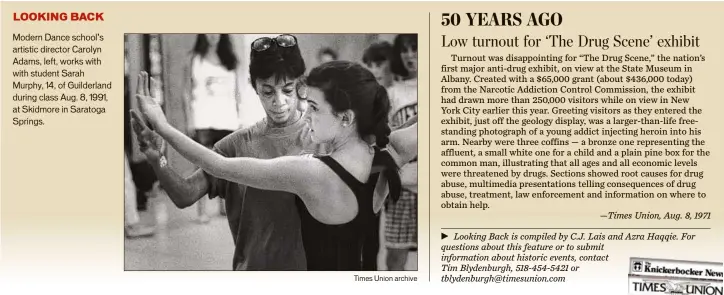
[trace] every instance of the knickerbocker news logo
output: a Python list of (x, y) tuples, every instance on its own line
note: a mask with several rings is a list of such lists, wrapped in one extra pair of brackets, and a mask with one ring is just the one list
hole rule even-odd
[(706, 268), (698, 269), (691, 267), (668, 267), (664, 265), (660, 265), (654, 266), (648, 261), (641, 263), (641, 261), (634, 261), (632, 267), (633, 272), (659, 274), (666, 274), (674, 276), (698, 276), (717, 277), (721, 278), (721, 272), (718, 272), (710, 268)]
[(629, 286), (630, 294), (648, 294), (652, 293), (667, 294), (698, 295), (724, 295), (724, 273), (722, 273), (722, 263), (698, 262), (657, 259), (633, 258), (630, 261)]

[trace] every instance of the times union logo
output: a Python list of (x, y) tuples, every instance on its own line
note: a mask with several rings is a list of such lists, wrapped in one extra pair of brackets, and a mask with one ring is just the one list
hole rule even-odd
[(654, 293), (674, 295), (721, 295), (724, 291), (721, 286), (715, 286), (708, 282), (696, 281), (682, 282), (678, 282), (670, 280), (645, 280), (642, 282), (633, 282), (633, 287), (634, 291), (639, 292)]

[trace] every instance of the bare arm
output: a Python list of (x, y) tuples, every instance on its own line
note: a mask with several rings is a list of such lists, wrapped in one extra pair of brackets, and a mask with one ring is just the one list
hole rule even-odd
[(162, 140), (160, 136), (145, 126), (135, 112), (131, 112), (131, 124), (141, 146), (141, 150), (146, 156), (146, 158), (153, 169), (162, 186), (167, 193), (174, 204), (179, 208), (184, 208), (193, 204), (207, 193), (209, 186), (206, 177), (201, 169), (196, 170), (193, 174), (187, 177), (183, 177), (177, 173), (168, 165), (161, 167), (159, 159), (162, 152), (161, 145)]
[[(417, 163), (412, 167), (410, 162), (418, 155), (417, 116), (415, 116), (398, 129), (392, 132), (390, 136), (390, 144), (388, 149), (393, 158), (398, 166), (401, 167), (400, 174), (402, 185), (416, 192), (417, 180)], [(383, 206), (386, 198), (389, 193), (389, 189), (386, 179), (382, 173), (379, 178), (375, 190), (373, 201), (373, 208), (375, 212), (379, 212)]]
[(313, 217), (324, 224), (341, 224), (351, 221), (357, 213), (358, 207), (350, 205), (357, 203), (353, 194), (345, 194), (329, 184), (331, 171), (319, 161), (311, 157), (291, 156), (286, 156), (269, 159), (260, 159), (244, 157), (226, 158), (208, 149), (189, 138), (168, 124), (161, 124), (156, 130), (184, 157), (210, 174), (218, 178), (260, 189), (290, 192), (299, 196)]
[(202, 169), (198, 169), (195, 171), (189, 177), (182, 177), (168, 166), (162, 167), (157, 163), (152, 163), (153, 168), (163, 188), (169, 196), (173, 203), (179, 208), (185, 208), (194, 204), (195, 203), (208, 192), (209, 185)]
[[(315, 217), (349, 210), (348, 206), (339, 206), (338, 202), (320, 202), (321, 198), (329, 199), (330, 196), (338, 196), (329, 192), (328, 186), (323, 185), (328, 179), (328, 174), (322, 173), (324, 166), (320, 162), (308, 157), (282, 157), (266, 160), (242, 157), (238, 158), (227, 158), (207, 148), (188, 137), (173, 127), (168, 123), (162, 110), (150, 94), (148, 73), (142, 72), (139, 76), (139, 92), (136, 96), (141, 110), (145, 118), (156, 131), (162, 137), (178, 152), (188, 160), (213, 176), (233, 182), (243, 184), (261, 189), (283, 191), (294, 193), (300, 196), (310, 210), (317, 213)], [(141, 122), (145, 121), (132, 110), (134, 121)], [(143, 122), (135, 125), (145, 126)]]
[(357, 204), (353, 194), (345, 195), (333, 186), (329, 185), (331, 171), (323, 172), (328, 169), (319, 161), (311, 157), (291, 156), (286, 156), (269, 159), (260, 159), (244, 157), (226, 158), (206, 148), (187, 137), (166, 123), (157, 128), (160, 134), (184, 157), (210, 174), (218, 178), (260, 189), (290, 192), (299, 196), (313, 217), (324, 224), (341, 224), (351, 221), (357, 213), (358, 208), (349, 204)]
[(270, 159), (260, 159), (243, 157), (233, 158), (227, 158), (205, 147), (189, 138), (168, 124), (161, 124), (157, 129), (160, 135), (177, 151), (188, 160), (213, 176), (230, 181), (261, 189), (285, 191), (301, 195), (309, 195), (308, 184), (317, 182), (309, 178), (310, 173), (311, 159), (300, 157), (287, 156)]
[(410, 126), (393, 131), (390, 136), (390, 143), (393, 151), (392, 154), (396, 154), (395, 159), (399, 167), (413, 160), (418, 155), (418, 130), (416, 121), (412, 124)]
[(402, 186), (410, 191), (417, 192), (418, 178), (418, 166), (417, 162), (410, 162), (400, 167), (399, 176), (400, 174), (401, 182)]
[[(416, 162), (407, 162), (400, 167), (400, 174), (402, 185), (406, 188), (415, 192), (417, 192), (417, 178), (418, 174)], [(410, 138), (396, 138), (395, 140), (401, 150), (406, 154), (405, 159), (409, 158), (410, 151), (403, 151), (407, 149), (414, 149), (414, 155), (417, 156), (417, 133), (415, 130), (414, 135), (414, 141), (415, 147), (405, 146), (414, 143), (409, 142)], [(411, 118), (396, 130), (402, 130), (412, 126), (416, 129), (417, 127), (417, 114)], [(409, 136), (407, 133), (402, 135), (399, 135), (400, 137)], [(410, 130), (405, 132), (411, 132)]]

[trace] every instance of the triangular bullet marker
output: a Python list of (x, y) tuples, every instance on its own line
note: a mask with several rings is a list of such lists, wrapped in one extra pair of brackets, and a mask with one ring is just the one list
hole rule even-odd
[(445, 238), (449, 236), (443, 233), (441, 233), (441, 239), (445, 239)]

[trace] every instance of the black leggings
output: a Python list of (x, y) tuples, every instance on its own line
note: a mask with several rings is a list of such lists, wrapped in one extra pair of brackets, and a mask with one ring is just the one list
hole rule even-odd
[(135, 184), (136, 188), (137, 209), (140, 211), (145, 211), (147, 208), (147, 198), (146, 193), (152, 189), (153, 185), (157, 179), (154, 171), (151, 165), (145, 161), (130, 164), (131, 172), (134, 184)]

